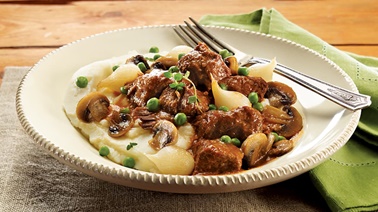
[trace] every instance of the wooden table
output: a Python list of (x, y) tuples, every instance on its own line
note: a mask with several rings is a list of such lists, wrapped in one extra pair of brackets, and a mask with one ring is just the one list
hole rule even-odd
[(43, 0), (37, 1), (9, 0), (0, 0), (0, 84), (5, 66), (31, 66), (47, 53), (67, 43), (92, 34), (114, 29), (137, 26), (180, 23), (190, 15), (197, 19), (206, 14), (226, 14), (247, 13), (262, 7), (275, 8), (291, 21), (304, 28), (331, 44), (341, 49), (359, 54), (378, 57), (378, 4), (373, 0), (266, 0), (255, 1), (243, 0), (220, 1), (216, 3), (209, 1), (167, 0), (169, 1), (151, 0), (117, 1), (89, 1)]

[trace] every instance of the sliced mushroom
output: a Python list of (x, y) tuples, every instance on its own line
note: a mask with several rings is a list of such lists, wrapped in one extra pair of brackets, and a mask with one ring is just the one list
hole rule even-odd
[(246, 161), (249, 168), (258, 166), (265, 162), (266, 157), (268, 152), (271, 148), (274, 141), (274, 137), (268, 137), (263, 133), (256, 133), (247, 137), (247, 138), (243, 143), (241, 147), (242, 152), (243, 150), (244, 156), (244, 160)]
[(262, 113), (264, 118), (264, 121), (270, 123), (274, 124), (278, 124), (283, 125), (288, 123), (292, 117), (284, 111), (278, 108), (268, 105), (266, 105), (265, 108)]
[(299, 132), (303, 127), (303, 123), (301, 114), (298, 111), (295, 107), (290, 106), (290, 107), (285, 108), (287, 114), (288, 114), (292, 117), (289, 121), (289, 122), (282, 126), (281, 131), (280, 129), (277, 133), (287, 138), (290, 138)]
[(157, 62), (163, 64), (166, 70), (170, 68), (172, 66), (176, 66), (178, 62), (178, 58), (170, 57), (172, 56), (162, 56), (158, 58), (155, 62)]
[(163, 111), (154, 112), (148, 111), (147, 107), (136, 107), (138, 108), (134, 108), (132, 112), (132, 115), (135, 120), (139, 119), (140, 120), (139, 124), (143, 129), (148, 130), (152, 130), (155, 125), (161, 120), (166, 120), (172, 122), (173, 122), (174, 118), (174, 116), (170, 114)]
[(149, 70), (150, 68), (150, 67), (146, 59), (141, 55), (136, 55), (132, 57), (127, 60), (126, 63), (134, 63), (136, 65), (141, 62), (145, 65), (146, 69)]
[(111, 114), (108, 118), (108, 120), (110, 123), (108, 134), (110, 136), (115, 138), (120, 137), (127, 133), (132, 127), (134, 124), (134, 120), (130, 114), (120, 112), (117, 110), (113, 110)]
[(176, 127), (172, 122), (165, 120), (159, 120), (152, 129), (154, 134), (152, 139), (149, 141), (149, 145), (154, 148), (154, 149), (159, 150), (166, 146), (171, 145), (175, 145), (173, 144), (177, 143), (178, 137), (178, 132)]
[(286, 106), (282, 109), (276, 108), (272, 106), (267, 105), (262, 113), (264, 120), (264, 125), (267, 127), (266, 132), (274, 131), (280, 135), (284, 136), (286, 138), (290, 138), (296, 134), (302, 129), (303, 125), (302, 116), (294, 107), (290, 106)]
[(156, 62), (151, 65), (152, 69), (154, 69), (167, 70), (168, 69), (163, 63), (159, 62)]
[(276, 157), (281, 156), (289, 152), (293, 149), (294, 145), (293, 141), (292, 140), (288, 140), (284, 139), (273, 143), (272, 148), (269, 150), (268, 155), (271, 156)]
[(76, 110), (76, 114), (79, 119), (80, 120), (84, 122), (89, 123), (93, 121), (98, 122), (107, 117), (110, 112), (109, 107), (110, 103), (107, 97), (104, 95), (98, 92), (91, 92), (80, 100), (77, 105)]
[(279, 107), (287, 105), (291, 105), (295, 103), (297, 99), (296, 94), (293, 89), (289, 86), (283, 83), (274, 81), (270, 81), (269, 83), (268, 81), (268, 89), (266, 93), (265, 92), (265, 97), (270, 100), (269, 101), (270, 105), (274, 106), (275, 107)]

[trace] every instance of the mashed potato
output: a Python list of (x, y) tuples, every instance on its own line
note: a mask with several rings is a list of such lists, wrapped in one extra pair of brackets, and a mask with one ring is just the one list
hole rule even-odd
[[(188, 123), (177, 128), (178, 134), (178, 142), (162, 148), (158, 150), (150, 145), (149, 141), (154, 137), (150, 130), (146, 130), (140, 127), (137, 120), (127, 133), (119, 138), (115, 138), (108, 135), (108, 131), (110, 123), (105, 119), (98, 122), (84, 122), (79, 119), (76, 113), (76, 109), (78, 104), (81, 99), (90, 93), (96, 91), (101, 93), (108, 97), (111, 105), (117, 100), (117, 96), (113, 91), (112, 86), (119, 87), (124, 84), (120, 79), (127, 81), (135, 79), (138, 75), (139, 68), (133, 64), (124, 64), (127, 59), (138, 54), (137, 52), (133, 51), (126, 55), (92, 63), (85, 66), (76, 71), (72, 77), (67, 89), (63, 106), (67, 116), (73, 125), (82, 132), (83, 135), (87, 137), (90, 143), (98, 150), (104, 146), (108, 147), (110, 153), (106, 157), (115, 162), (122, 165), (125, 158), (130, 157), (134, 159), (135, 163), (134, 169), (150, 172), (166, 174), (191, 174), (194, 166), (194, 162), (193, 157), (188, 150), (191, 145), (191, 140), (194, 133), (193, 127)], [(179, 46), (164, 54), (159, 52), (159, 54), (168, 56), (177, 57), (179, 53), (186, 53), (192, 49), (185, 46)], [(79, 88), (76, 84), (76, 79), (80, 76), (85, 76), (88, 80), (88, 85), (84, 88)], [(116, 72), (111, 69), (115, 66), (119, 66)], [(125, 73), (131, 73), (124, 77), (118, 77)], [(146, 57), (150, 56), (147, 53)], [(132, 143), (132, 148), (129, 147)]]

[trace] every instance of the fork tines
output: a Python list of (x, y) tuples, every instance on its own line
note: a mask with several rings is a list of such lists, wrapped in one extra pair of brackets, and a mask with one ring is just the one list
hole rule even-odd
[(179, 26), (180, 30), (176, 27), (174, 27), (175, 32), (185, 41), (192, 47), (195, 47), (199, 42), (203, 42), (207, 44), (213, 51), (218, 52), (223, 49), (227, 49), (230, 53), (235, 53), (232, 47), (225, 43), (219, 40), (213, 36), (202, 26), (196, 21), (193, 18), (189, 17), (189, 19), (194, 25), (189, 24), (188, 22), (184, 21), (185, 25), (186, 26), (180, 25)]

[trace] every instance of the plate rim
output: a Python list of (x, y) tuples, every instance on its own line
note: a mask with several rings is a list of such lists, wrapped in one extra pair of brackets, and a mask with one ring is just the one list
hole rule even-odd
[[(214, 186), (226, 186), (265, 181), (267, 185), (273, 184), (275, 181), (279, 182), (301, 174), (313, 168), (323, 162), (343, 146), (352, 135), (358, 124), (359, 118), (361, 114), (361, 110), (354, 111), (347, 126), (343, 129), (339, 136), (323, 149), (298, 161), (287, 164), (278, 168), (270, 168), (266, 170), (253, 171), (224, 175), (202, 176), (172, 175), (151, 173), (127, 168), (123, 169), (116, 169), (89, 161), (64, 150), (54, 144), (54, 142), (45, 138), (39, 132), (38, 133), (27, 119), (23, 110), (22, 98), (21, 98), (25, 82), (33, 71), (37, 69), (40, 64), (59, 51), (84, 40), (108, 34), (133, 30), (139, 30), (155, 28), (173, 28), (177, 24), (170, 24), (166, 25), (150, 25), (116, 29), (98, 33), (84, 37), (66, 44), (50, 52), (44, 56), (30, 68), (21, 80), (17, 89), (16, 96), (16, 110), (18, 118), (23, 128), (33, 141), (45, 150), (52, 156), (65, 164), (70, 166), (87, 174), (93, 174), (100, 178), (106, 176), (114, 177), (119, 184), (123, 184), (122, 181), (137, 181), (144, 180), (144, 183), (155, 183), (171, 185), (205, 187), (209, 185)], [(261, 36), (288, 44), (309, 52), (328, 63), (333, 69), (337, 70), (350, 86), (353, 91), (358, 92), (357, 87), (351, 78), (341, 68), (328, 58), (309, 48), (303, 45), (287, 39), (268, 34), (241, 29), (232, 28), (220, 26), (205, 26), (205, 27), (242, 33), (248, 33), (257, 36)], [(211, 191), (193, 192), (189, 191), (183, 192), (172, 191), (176, 193), (220, 193)], [(152, 188), (147, 190), (166, 191), (173, 192), (169, 189)], [(253, 188), (240, 189), (229, 189), (229, 191), (239, 191)], [(139, 186), (126, 185), (130, 187), (143, 188)], [(283, 179), (277, 181), (278, 176)], [(263, 185), (258, 187), (267, 186)]]

